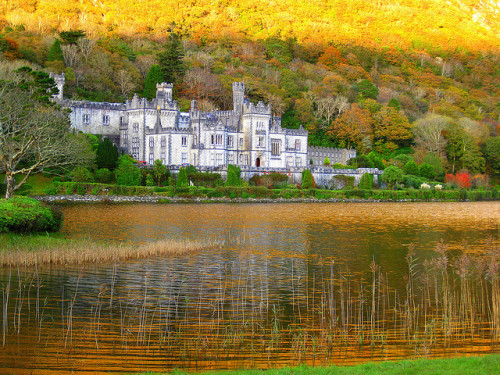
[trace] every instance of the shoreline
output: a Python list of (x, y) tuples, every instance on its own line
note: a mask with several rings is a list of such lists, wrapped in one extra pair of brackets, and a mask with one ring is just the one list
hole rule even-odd
[[(246, 198), (236, 197), (237, 198), (223, 197), (169, 197), (157, 195), (75, 195), (47, 195), (29, 196), (32, 198), (45, 203), (145, 203), (162, 203), (166, 204), (171, 203), (382, 203), (397, 202), (401, 203), (408, 202), (419, 202), (423, 203), (430, 202), (472, 202), (468, 199), (464, 200), (452, 199), (439, 199), (433, 198), (428, 200), (420, 199), (402, 199), (396, 200), (392, 199), (388, 199), (334, 198), (319, 199), (314, 197), (304, 198), (254, 198), (250, 197)], [(481, 201), (490, 202), (500, 201), (500, 199), (481, 200)]]

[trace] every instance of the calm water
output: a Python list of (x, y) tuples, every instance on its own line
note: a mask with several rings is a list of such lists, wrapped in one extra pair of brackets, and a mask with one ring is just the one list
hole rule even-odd
[[(78, 205), (62, 206), (65, 218), (62, 232), (69, 237), (103, 239), (141, 243), (168, 238), (224, 241), (223, 249), (207, 250), (195, 255), (158, 258), (113, 264), (33, 270), (2, 270), (4, 346), (1, 357), (2, 368), (20, 374), (43, 368), (45, 373), (80, 371), (134, 371), (147, 370), (264, 367), (305, 362), (312, 364), (352, 363), (369, 359), (387, 359), (418, 356), (440, 356), (461, 353), (496, 351), (498, 343), (487, 320), (475, 319), (470, 332), (457, 326), (452, 330), (457, 340), (448, 342), (441, 329), (432, 325), (441, 315), (440, 301), (432, 308), (415, 310), (420, 325), (413, 330), (422, 336), (416, 341), (406, 339), (401, 331), (408, 323), (408, 317), (394, 311), (403, 305), (408, 277), (407, 249), (412, 242), (418, 259), (435, 257), (435, 246), (444, 240), (452, 253), (484, 254), (491, 242), (498, 244), (500, 202), (468, 203), (250, 204), (172, 204)], [(431, 287), (425, 285), (415, 293), (419, 300), (430, 299)], [(456, 311), (460, 317), (461, 306), (457, 298)], [(370, 339), (364, 334), (370, 321)]]

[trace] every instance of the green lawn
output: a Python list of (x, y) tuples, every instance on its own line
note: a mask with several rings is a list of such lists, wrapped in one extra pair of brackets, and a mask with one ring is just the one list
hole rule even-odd
[[(279, 369), (255, 370), (223, 371), (214, 371), (204, 372), (201, 374), (214, 375), (255, 375), (259, 374), (274, 375), (304, 374), (311, 375), (328, 375), (332, 374), (345, 375), (389, 375), (393, 374), (438, 375), (469, 375), (473, 374), (482, 375), (489, 375), (500, 374), (500, 354), (492, 354), (478, 357), (466, 357), (425, 360), (427, 359), (411, 360), (407, 360), (392, 362), (373, 362), (352, 366), (310, 367), (303, 366), (299, 367)], [(175, 371), (176, 375), (190, 374), (191, 373)], [(151, 375), (156, 373), (143, 373), (143, 375), (149, 374)]]

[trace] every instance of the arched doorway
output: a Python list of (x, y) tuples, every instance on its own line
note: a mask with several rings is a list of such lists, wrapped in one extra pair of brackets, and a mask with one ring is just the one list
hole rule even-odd
[(259, 157), (256, 159), (256, 164), (255, 162), (256, 167), (260, 167), (261, 163), (261, 161)]

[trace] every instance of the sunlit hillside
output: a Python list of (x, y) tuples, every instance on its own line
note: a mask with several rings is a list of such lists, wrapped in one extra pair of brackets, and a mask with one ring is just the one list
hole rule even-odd
[(180, 32), (199, 40), (218, 39), (225, 36), (245, 36), (252, 39), (262, 39), (273, 36), (297, 38), (300, 43), (352, 43), (372, 47), (382, 47), (387, 46), (405, 48), (409, 46), (425, 49), (435, 45), (445, 50), (459, 48), (474, 51), (494, 50), (500, 43), (500, 4), (493, 0), (404, 0), (400, 1), (330, 0), (248, 0), (244, 1), (234, 0), (142, 0), (138, 1), (124, 0), (2, 0), (3, 21), (15, 26), (22, 24), (27, 30), (39, 33), (48, 33), (73, 29), (82, 29), (92, 36), (100, 36), (112, 33), (124, 36), (145, 35), (160, 36), (170, 29), (173, 21)]

